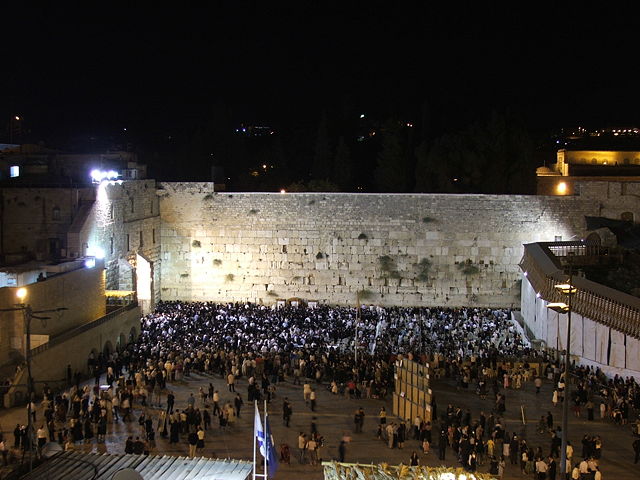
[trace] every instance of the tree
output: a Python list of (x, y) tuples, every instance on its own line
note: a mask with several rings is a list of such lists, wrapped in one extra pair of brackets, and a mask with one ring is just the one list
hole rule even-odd
[(311, 174), (312, 179), (319, 180), (324, 180), (329, 178), (332, 172), (332, 167), (331, 163), (332, 159), (332, 154), (330, 142), (328, 122), (328, 117), (326, 111), (324, 111), (319, 122), (318, 131), (316, 139), (315, 150), (312, 167)]
[(406, 191), (408, 180), (406, 145), (402, 124), (397, 119), (389, 119), (385, 123), (381, 133), (382, 137), (381, 144), (381, 149), (378, 155), (377, 166), (374, 173), (375, 184), (378, 190), (384, 192), (402, 192)]
[(340, 136), (335, 158), (333, 162), (333, 173), (332, 177), (333, 183), (337, 184), (342, 191), (350, 191), (353, 165), (351, 157), (350, 150), (346, 142), (344, 137)]
[(534, 168), (532, 157), (532, 142), (526, 130), (518, 120), (509, 114), (500, 114), (493, 112), (487, 122), (481, 124), (477, 123), (456, 134), (445, 135), (428, 144), (424, 142), (415, 150), (418, 159), (415, 171), (416, 185), (415, 190), (421, 192), (504, 193), (530, 193), (532, 184)]

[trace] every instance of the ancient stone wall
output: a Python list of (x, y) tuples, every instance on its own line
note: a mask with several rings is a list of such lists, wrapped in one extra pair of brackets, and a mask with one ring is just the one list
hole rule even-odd
[(273, 303), (279, 298), (297, 297), (335, 304), (355, 304), (358, 292), (364, 302), (385, 305), (446, 305), (519, 306), (519, 263), (523, 250), (522, 243), (579, 237), (585, 234), (584, 216), (599, 214), (599, 200), (576, 197), (416, 194), (214, 193), (212, 184), (163, 183), (159, 185), (162, 257), (162, 299), (237, 301)]
[(155, 292), (155, 298), (159, 298), (160, 290), (160, 223), (158, 199), (154, 180), (139, 180), (141, 181), (106, 182), (97, 187), (96, 200), (90, 215), (80, 233), (81, 240), (90, 251), (95, 247), (99, 247), (105, 254), (106, 284), (108, 289), (135, 290), (135, 278), (136, 254), (140, 254), (152, 263), (153, 285)]

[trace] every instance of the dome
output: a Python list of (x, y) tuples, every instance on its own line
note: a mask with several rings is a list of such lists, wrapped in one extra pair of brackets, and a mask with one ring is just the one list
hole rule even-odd
[(541, 166), (536, 169), (536, 175), (539, 176), (555, 176), (559, 175), (558, 172), (554, 171), (549, 168), (545, 166)]

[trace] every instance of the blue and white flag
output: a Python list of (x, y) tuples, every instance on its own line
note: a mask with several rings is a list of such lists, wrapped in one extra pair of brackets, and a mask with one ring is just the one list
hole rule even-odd
[(255, 436), (259, 446), (259, 450), (263, 457), (265, 457), (265, 434), (257, 405), (256, 403), (255, 409), (255, 413), (254, 428)]
[(269, 424), (268, 415), (266, 418), (266, 430), (263, 428), (256, 402), (254, 426), (255, 436), (258, 443), (260, 453), (266, 459), (268, 467), (268, 475), (273, 476), (275, 475), (278, 465)]
[(273, 443), (273, 439), (270, 428), (268, 415), (267, 414), (265, 420), (266, 426), (266, 440), (267, 454), (268, 468), (269, 476), (274, 477), (278, 467), (277, 458), (275, 452), (275, 448)]

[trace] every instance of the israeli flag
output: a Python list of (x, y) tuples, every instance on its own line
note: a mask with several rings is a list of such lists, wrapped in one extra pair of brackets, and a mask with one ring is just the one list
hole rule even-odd
[(256, 404), (255, 411), (254, 429), (256, 438), (259, 446), (259, 450), (263, 457), (266, 457), (265, 450), (265, 433), (262, 424), (258, 409)]

